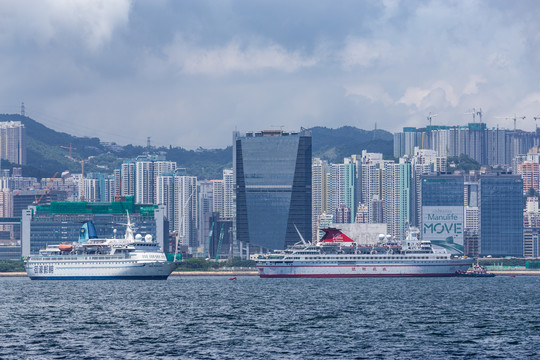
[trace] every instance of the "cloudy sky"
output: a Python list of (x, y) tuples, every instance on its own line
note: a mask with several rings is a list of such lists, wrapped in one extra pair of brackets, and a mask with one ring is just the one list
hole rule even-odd
[(270, 1), (92, 0), (0, 0), (0, 113), (19, 113), (21, 101), (25, 103), (27, 115), (52, 128), (76, 135), (96, 136), (106, 141), (144, 145), (148, 135), (154, 145), (215, 148), (230, 145), (233, 131), (285, 128), (296, 131), (301, 127), (350, 125), (365, 129), (379, 128), (394, 132), (405, 126), (424, 126), (429, 113), (435, 114), (432, 124), (464, 124), (473, 120), (469, 109), (482, 109), (484, 121), (491, 127), (513, 128), (514, 113), (519, 118), (518, 127), (531, 131), (535, 126), (534, 116), (540, 116), (540, 1), (418, 1), (274, 0)]

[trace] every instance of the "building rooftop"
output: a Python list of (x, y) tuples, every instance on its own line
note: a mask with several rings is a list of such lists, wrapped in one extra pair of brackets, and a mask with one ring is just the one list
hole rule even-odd
[(69, 214), (126, 214), (126, 210), (129, 214), (138, 213), (145, 217), (154, 217), (154, 210), (157, 209), (157, 205), (149, 204), (135, 204), (133, 196), (127, 196), (125, 201), (109, 202), (97, 202), (75, 201), (54, 201), (46, 205), (38, 205), (36, 208), (36, 212), (47, 212), (52, 215)]

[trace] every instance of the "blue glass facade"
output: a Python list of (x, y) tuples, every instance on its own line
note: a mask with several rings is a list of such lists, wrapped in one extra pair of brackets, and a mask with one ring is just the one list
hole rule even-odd
[(421, 184), (421, 202), (422, 206), (464, 206), (464, 176), (448, 175), (443, 175), (433, 176), (427, 175), (422, 177)]
[(236, 224), (238, 240), (269, 249), (282, 249), (300, 240), (294, 226), (295, 225), (305, 239), (311, 239), (311, 157), (312, 153), (311, 134), (307, 132), (297, 133), (286, 133), (279, 131), (266, 131), (255, 133), (249, 133), (244, 136), (234, 135), (234, 164), (236, 179)]
[(520, 176), (515, 175), (498, 174), (481, 176), (479, 189), (480, 193), (479, 205), (480, 215), (480, 255), (485, 256), (490, 255), (495, 257), (504, 256), (523, 256), (523, 182)]

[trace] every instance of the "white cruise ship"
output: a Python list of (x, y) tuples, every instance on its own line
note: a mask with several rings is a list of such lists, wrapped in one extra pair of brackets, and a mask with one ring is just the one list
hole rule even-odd
[(82, 226), (78, 242), (70, 244), (48, 245), (46, 249), (40, 250), (39, 255), (32, 255), (25, 259), (25, 266), (28, 276), (33, 280), (82, 279), (147, 279), (166, 280), (178, 263), (168, 261), (158, 243), (154, 242), (151, 235), (142, 236), (138, 234), (134, 236), (133, 228), (128, 215), (128, 224), (126, 224), (126, 232), (123, 238), (101, 239), (97, 238), (96, 232), (92, 222), (87, 222)]
[(256, 260), (260, 278), (295, 277), (403, 277), (426, 276), (454, 276), (459, 272), (466, 272), (473, 263), (474, 259), (465, 257), (458, 257), (449, 253), (446, 249), (439, 249), (432, 247), (431, 241), (419, 240), (419, 230), (414, 228), (409, 228), (406, 240), (401, 243), (395, 243), (388, 241), (383, 241), (387, 237), (381, 236), (380, 243), (372, 246), (359, 245), (336, 228), (322, 229), (326, 233), (321, 240), (314, 244), (308, 244), (302, 238), (302, 243), (283, 251), (258, 255)]

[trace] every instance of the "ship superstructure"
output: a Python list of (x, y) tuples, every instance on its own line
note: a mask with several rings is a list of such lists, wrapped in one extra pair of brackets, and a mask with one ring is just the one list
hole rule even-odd
[(148, 234), (143, 238), (140, 234), (134, 235), (134, 229), (128, 214), (125, 234), (123, 238), (117, 238), (101, 239), (97, 237), (95, 229), (91, 221), (83, 224), (80, 231), (79, 241), (68, 244), (49, 245), (40, 251), (38, 255), (32, 255), (25, 259), (25, 267), (28, 275), (32, 280), (59, 279), (167, 279), (176, 266), (175, 262), (168, 262), (166, 257), (158, 243), (154, 242), (152, 236)]
[(383, 235), (379, 237), (379, 243), (372, 245), (360, 245), (336, 228), (322, 229), (325, 233), (322, 239), (314, 244), (306, 243), (303, 239), (301, 243), (283, 251), (258, 255), (257, 266), (260, 277), (372, 277), (455, 276), (457, 271), (466, 271), (473, 263), (473, 258), (459, 257), (451, 254), (444, 249), (433, 247), (430, 241), (419, 239), (419, 231), (415, 228), (409, 228), (406, 239), (399, 242), (394, 241)]

